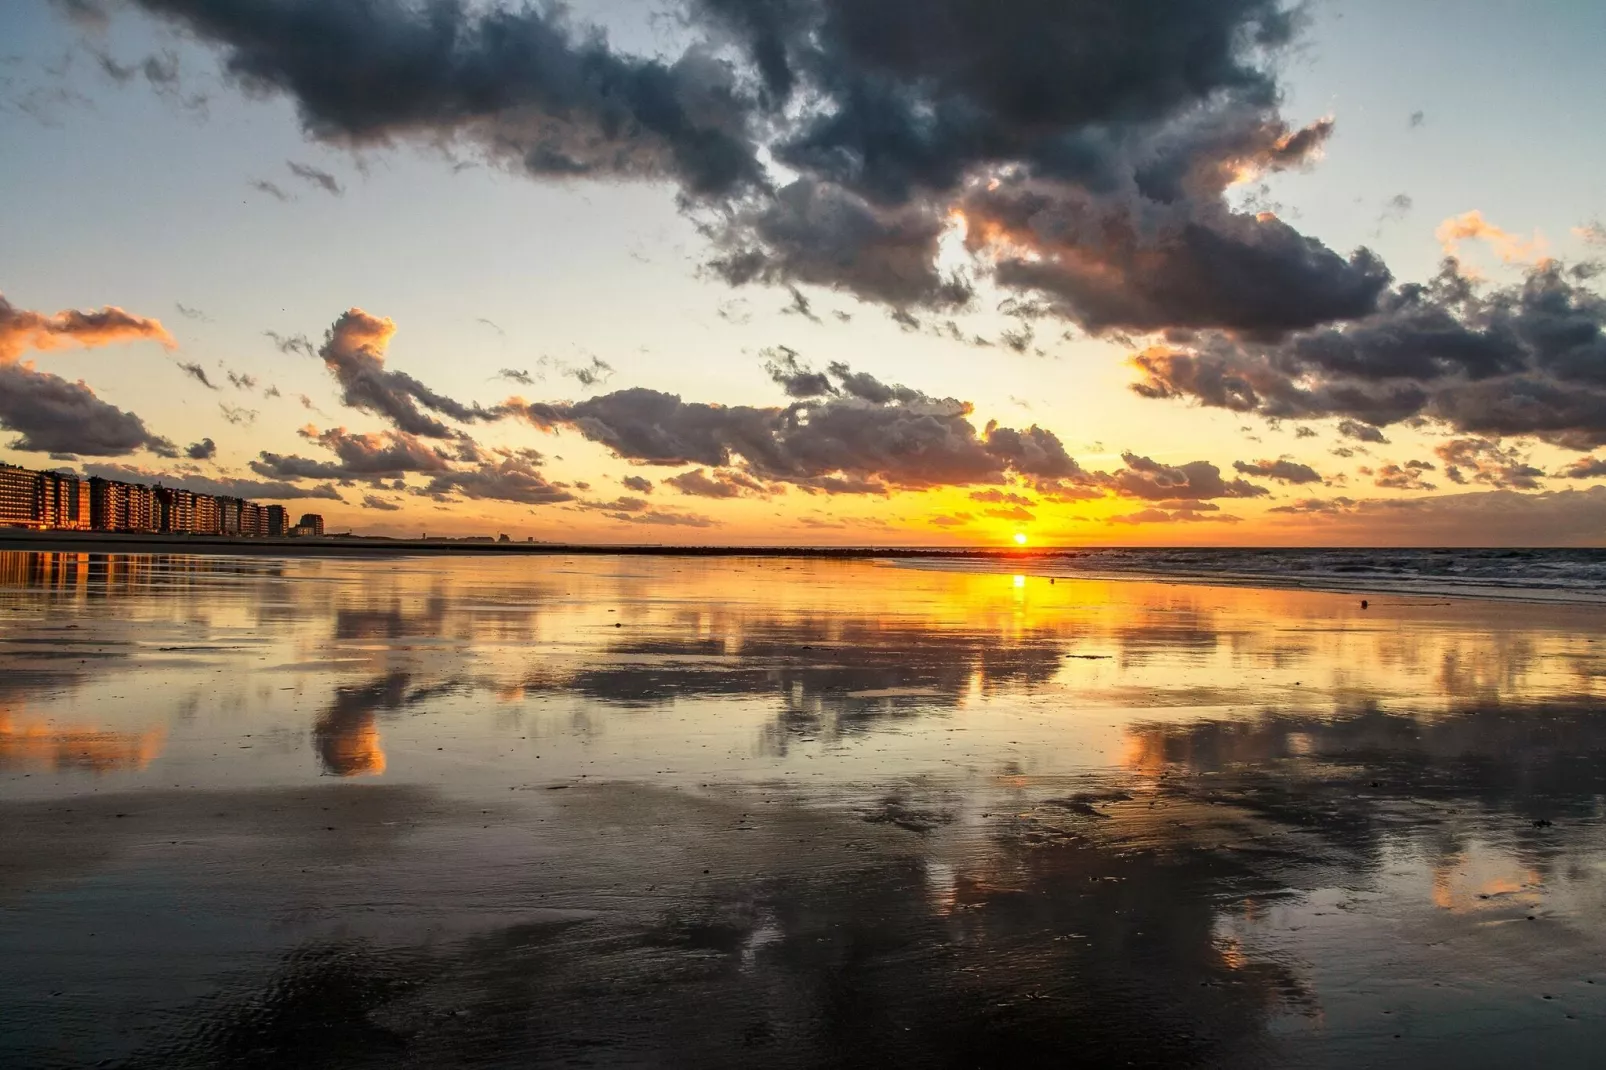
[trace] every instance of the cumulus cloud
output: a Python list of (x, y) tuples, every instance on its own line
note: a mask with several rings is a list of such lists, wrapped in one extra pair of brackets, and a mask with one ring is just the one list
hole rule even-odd
[(664, 480), (664, 484), (672, 487), (684, 495), (720, 499), (726, 499), (752, 495), (764, 495), (768, 489), (763, 484), (739, 471), (731, 470), (716, 470), (710, 475), (701, 467)]
[(1403, 466), (1393, 463), (1385, 464), (1374, 471), (1366, 468), (1361, 469), (1362, 474), (1375, 475), (1374, 484), (1379, 487), (1398, 490), (1426, 491), (1435, 489), (1435, 484), (1424, 479), (1422, 474), (1435, 468), (1429, 463), (1412, 461)]
[[(674, 13), (685, 48), (677, 56), (635, 55), (616, 48), (601, 31), (572, 24), (564, 6), (373, 1), (352, 5), (313, 0), (132, 0), (218, 50), (226, 73), (250, 91), (288, 96), (312, 139), (361, 148), (403, 141), (466, 148), (539, 179), (642, 178), (673, 182), (713, 247), (708, 267), (733, 285), (759, 282), (794, 288), (793, 311), (811, 315), (798, 285), (829, 287), (885, 304), (912, 323), (908, 309), (956, 309), (971, 303), (976, 275), (1049, 298), (1053, 309), (1096, 330), (1213, 326), (1264, 334), (1369, 314), (1388, 281), (1387, 269), (1365, 250), (1342, 256), (1267, 214), (1235, 210), (1227, 193), (1236, 183), (1311, 163), (1334, 132), (1331, 117), (1294, 125), (1281, 114), (1277, 56), (1294, 41), (1297, 20), (1282, 0), (1202, 0), (1153, 6), (1089, 0), (1013, 0), (985, 5), (969, 0), (682, 0)], [(940, 245), (960, 214), (974, 259), (969, 272), (946, 266)]]
[(678, 396), (642, 388), (621, 390), (575, 403), (528, 403), (510, 400), (507, 407), (544, 430), (568, 426), (622, 458), (647, 464), (740, 470), (761, 483), (784, 483), (829, 493), (885, 493), (888, 488), (921, 489), (939, 485), (1001, 484), (1010, 473), (1053, 480), (1085, 477), (1053, 432), (1037, 427), (1018, 430), (990, 424), (980, 433), (971, 420), (969, 403), (931, 397), (907, 387), (889, 385), (838, 362), (822, 376), (793, 360), (777, 362), (772, 372), (796, 401), (786, 407), (724, 406), (684, 401)]
[(1275, 342), (1255, 342), (1218, 333), (1196, 336), (1185, 344), (1153, 346), (1131, 358), (1141, 377), (1132, 388), (1146, 397), (1190, 399), (1202, 405), (1280, 418), (1339, 417), (1341, 431), (1366, 441), (1381, 441), (1379, 427), (1422, 418), (1441, 421), (1461, 433), (1483, 436), (1533, 435), (1566, 448), (1586, 449), (1606, 442), (1606, 301), (1585, 286), (1587, 276), (1550, 259), (1529, 270), (1521, 283), (1482, 288), (1451, 260), (1429, 285), (1403, 285), (1391, 291), (1375, 313), (1349, 324), (1302, 332)]
[(385, 477), (393, 478), (409, 473), (441, 473), (451, 470), (449, 456), (406, 432), (352, 433), (342, 427), (321, 431), (311, 428), (302, 429), (302, 436), (336, 454), (338, 461), (325, 461), (263, 451), (250, 467), (258, 474), (280, 479), (323, 479), (346, 480)]
[(1122, 458), (1127, 468), (1115, 473), (1101, 476), (1099, 482), (1121, 496), (1156, 501), (1199, 501), (1221, 498), (1251, 498), (1265, 496), (1270, 493), (1266, 488), (1242, 479), (1224, 480), (1217, 466), (1205, 461), (1196, 461), (1174, 466), (1161, 463), (1140, 455), (1125, 453)]
[(366, 508), (382, 511), (400, 511), (402, 506), (390, 500), (369, 493), (362, 499), (362, 505)]
[(187, 457), (192, 460), (200, 461), (213, 459), (217, 452), (217, 446), (211, 438), (206, 438), (190, 445), (185, 452)]
[(639, 476), (626, 476), (619, 481), (624, 487), (640, 494), (652, 494), (655, 484), (649, 479)]
[(138, 316), (111, 305), (96, 311), (66, 310), (50, 315), (17, 308), (0, 293), (0, 364), (13, 362), (28, 350), (46, 351), (75, 346), (93, 348), (137, 340), (155, 341), (170, 349), (176, 347), (176, 342), (159, 320)]
[(83, 382), (70, 382), (55, 375), (35, 370), (29, 363), (0, 363), (0, 427), (17, 434), (7, 445), (16, 450), (89, 456), (122, 456), (144, 449), (172, 451), (172, 443), (150, 432), (140, 417), (102, 400)]
[(89, 464), (83, 466), (84, 476), (97, 476), (109, 479), (177, 487), (198, 493), (275, 501), (310, 499), (343, 501), (335, 486), (327, 484), (305, 487), (285, 482), (202, 476), (187, 472), (156, 470), (134, 465), (118, 464)]
[(475, 467), (436, 473), (425, 489), (425, 493), (438, 498), (447, 497), (455, 493), (472, 500), (496, 500), (532, 505), (544, 505), (576, 500), (575, 496), (567, 489), (549, 482), (528, 458), (512, 455), (482, 462)]
[(1457, 484), (1480, 483), (1502, 489), (1535, 490), (1541, 486), (1538, 480), (1545, 477), (1545, 473), (1528, 462), (1526, 455), (1517, 446), (1508, 446), (1497, 440), (1476, 437), (1453, 439), (1435, 446), (1435, 452), (1444, 464), (1444, 477)]
[[(342, 314), (327, 333), (324, 344), (316, 351), (342, 389), (342, 402), (349, 407), (384, 417), (406, 434), (441, 439), (454, 437), (454, 432), (431, 412), (464, 423), (498, 419), (506, 412), (467, 405), (436, 392), (408, 374), (386, 368), (386, 352), (397, 326), (388, 318), (374, 316), (356, 307)], [(304, 348), (304, 340), (274, 338), (281, 348), (290, 351)]]
[(1284, 458), (1274, 460), (1262, 459), (1253, 462), (1235, 461), (1233, 467), (1239, 473), (1296, 485), (1321, 482), (1323, 477), (1310, 466)]
[(485, 8), (456, 3), (418, 5), (398, 0), (375, 0), (357, 5), (299, 0), (134, 0), (146, 10), (172, 19), (222, 51), (225, 73), (252, 91), (284, 93), (295, 103), (307, 135), (336, 145), (371, 146), (406, 139), (431, 145), (446, 142), (475, 145), (485, 156), (546, 178), (669, 176), (691, 194), (725, 193), (758, 181), (758, 169), (748, 129), (753, 116), (730, 67), (699, 48), (670, 63), (616, 53), (600, 33), (573, 28), (560, 5)]

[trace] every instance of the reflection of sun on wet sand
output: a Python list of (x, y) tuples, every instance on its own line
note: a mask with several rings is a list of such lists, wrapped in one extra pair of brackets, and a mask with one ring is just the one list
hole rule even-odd
[(0, 768), (33, 767), (57, 770), (83, 769), (98, 773), (125, 770), (143, 770), (161, 753), (166, 733), (158, 728), (139, 734), (115, 732), (91, 727), (58, 726), (43, 720), (20, 720), (10, 711), (0, 710)]

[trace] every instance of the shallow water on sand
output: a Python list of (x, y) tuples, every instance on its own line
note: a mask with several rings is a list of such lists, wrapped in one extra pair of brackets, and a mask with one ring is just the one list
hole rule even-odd
[(988, 1065), (1011, 1062), (1104, 1066), (1596, 1066), (1606, 1045), (1606, 616), (1600, 609), (1393, 597), (1361, 609), (1356, 597), (1296, 591), (919, 571), (851, 561), (637, 558), (315, 560), (0, 553), (0, 1066), (59, 1066)]

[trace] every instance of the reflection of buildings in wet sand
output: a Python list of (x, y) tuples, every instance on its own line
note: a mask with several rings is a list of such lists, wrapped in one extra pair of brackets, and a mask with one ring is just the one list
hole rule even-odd
[(95, 594), (146, 592), (219, 578), (273, 578), (283, 573), (283, 563), (265, 559), (240, 559), (177, 554), (117, 554), (82, 552), (0, 551), (0, 589), (48, 591), (57, 596), (67, 591)]
[(162, 751), (166, 735), (160, 728), (138, 733), (117, 732), (89, 727), (57, 725), (43, 720), (27, 720), (8, 710), (0, 709), (0, 769), (21, 768), (40, 768), (56, 771), (80, 770), (98, 773), (145, 769)]

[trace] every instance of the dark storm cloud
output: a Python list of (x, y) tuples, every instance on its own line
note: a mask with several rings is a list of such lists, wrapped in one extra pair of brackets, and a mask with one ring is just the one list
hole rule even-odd
[(192, 460), (200, 461), (213, 459), (217, 452), (217, 446), (211, 438), (205, 438), (200, 441), (192, 444), (185, 451), (187, 457)]
[(139, 416), (101, 400), (87, 385), (35, 370), (29, 364), (0, 363), (0, 428), (17, 433), (17, 437), (6, 444), (11, 448), (30, 452), (65, 453), (87, 456), (122, 456), (143, 449), (172, 449), (172, 443), (150, 433)]
[(678, 57), (632, 56), (614, 49), (602, 32), (570, 25), (563, 7), (389, 0), (133, 0), (219, 49), (226, 72), (251, 91), (287, 94), (312, 138), (359, 147), (408, 139), (433, 145), (472, 144), (488, 157), (542, 178), (641, 177), (674, 181), (714, 246), (709, 268), (735, 286), (758, 282), (793, 287), (793, 311), (813, 315), (797, 285), (827, 286), (888, 305), (909, 323), (909, 308), (954, 309), (970, 303), (972, 280), (938, 265), (938, 242), (959, 206), (969, 218), (972, 249), (996, 254), (996, 281), (1051, 297), (1055, 311), (1096, 329), (1223, 327), (1262, 335), (1370, 313), (1389, 273), (1368, 252), (1342, 257), (1272, 217), (1232, 211), (1223, 193), (1232, 182), (1311, 161), (1334, 131), (1330, 118), (1292, 127), (1280, 114), (1276, 54), (1293, 40), (1296, 17), (1278, 0), (1170, 0), (1144, 5), (1096, 0), (682, 0), (677, 16), (688, 45)]
[(338, 463), (264, 452), (250, 466), (257, 474), (279, 479), (328, 479), (343, 480), (398, 476), (408, 473), (441, 473), (451, 470), (449, 459), (434, 448), (403, 432), (353, 433), (342, 427), (320, 432), (309, 429), (302, 435), (337, 455)]
[(945, 210), (931, 204), (882, 209), (850, 190), (802, 177), (779, 191), (775, 197), (744, 208), (723, 226), (710, 232), (717, 252), (708, 266), (730, 285), (803, 283), (835, 288), (898, 308), (909, 306), (955, 309), (968, 305), (973, 294), (970, 282), (960, 277), (943, 273), (935, 263), (939, 240), (947, 223)]
[(1386, 266), (1366, 249), (1345, 259), (1273, 216), (1232, 212), (1219, 205), (1180, 201), (1138, 209), (1077, 188), (1008, 181), (967, 197), (963, 209), (977, 243), (994, 242), (1003, 248), (995, 272), (1003, 285), (1040, 292), (1055, 301), (1061, 314), (1092, 331), (1218, 328), (1256, 334), (1274, 334), (1369, 314), (1391, 280)]
[(599, 32), (573, 29), (561, 5), (483, 8), (449, 0), (422, 5), (395, 0), (337, 3), (321, 0), (134, 0), (146, 10), (169, 18), (222, 51), (225, 71), (250, 91), (284, 93), (294, 101), (307, 134), (336, 144), (375, 145), (405, 138), (431, 143), (471, 140), (488, 156), (545, 177), (673, 177), (688, 193), (713, 195), (757, 183), (760, 177), (748, 131), (751, 108), (738, 91), (732, 70), (699, 48), (669, 63), (617, 54)]
[(1451, 259), (1432, 283), (1403, 285), (1389, 292), (1377, 312), (1350, 324), (1299, 333), (1281, 341), (1258, 343), (1217, 334), (1197, 337), (1185, 345), (1154, 347), (1132, 358), (1142, 377), (1133, 389), (1147, 397), (1190, 399), (1204, 405), (1276, 418), (1339, 417), (1341, 432), (1365, 441), (1384, 441), (1379, 427), (1423, 417), (1442, 421), (1462, 433), (1485, 437), (1532, 435), (1563, 447), (1585, 449), (1606, 442), (1606, 301), (1585, 286), (1585, 277), (1555, 261), (1540, 262), (1519, 284), (1482, 289)]
[(1282, 458), (1276, 460), (1262, 459), (1252, 462), (1236, 461), (1232, 467), (1241, 474), (1259, 477), (1292, 484), (1304, 484), (1321, 482), (1323, 477), (1308, 465)]
[(1121, 496), (1156, 501), (1192, 501), (1222, 498), (1251, 498), (1269, 495), (1268, 489), (1242, 479), (1224, 480), (1218, 467), (1205, 461), (1197, 461), (1175, 466), (1167, 465), (1133, 453), (1123, 453), (1124, 470), (1099, 477), (1099, 482)]
[(314, 167), (293, 161), (287, 161), (286, 167), (299, 179), (334, 196), (343, 196), (344, 189), (332, 174)]
[(789, 354), (772, 363), (772, 376), (794, 396), (819, 388), (823, 396), (803, 396), (784, 409), (683, 402), (678, 396), (641, 388), (622, 390), (573, 404), (509, 403), (510, 407), (540, 428), (571, 427), (625, 459), (652, 464), (728, 469), (737, 465), (755, 480), (835, 493), (886, 493), (888, 486), (913, 490), (941, 485), (1001, 484), (1009, 473), (1046, 478), (1075, 478), (1083, 475), (1054, 433), (1037, 427), (1020, 430), (989, 425), (981, 434), (970, 420), (971, 406), (963, 401), (930, 397), (907, 387), (889, 385), (837, 362), (821, 377)]
[(183, 472), (154, 470), (135, 465), (115, 464), (89, 464), (83, 466), (84, 476), (97, 476), (108, 479), (177, 487), (198, 493), (266, 500), (286, 500), (309, 499), (341, 501), (341, 496), (334, 486), (327, 484), (311, 487), (304, 487), (277, 481), (262, 481), (246, 479), (205, 477)]
[[(441, 439), (454, 437), (454, 431), (422, 409), (465, 423), (498, 419), (507, 413), (464, 404), (436, 392), (406, 373), (389, 370), (385, 367), (386, 351), (396, 328), (393, 321), (353, 308), (342, 314), (326, 334), (324, 345), (316, 351), (342, 388), (342, 402), (349, 407), (384, 417), (406, 434)], [(305, 350), (305, 339), (283, 339), (274, 335), (275, 342), (286, 352)]]

